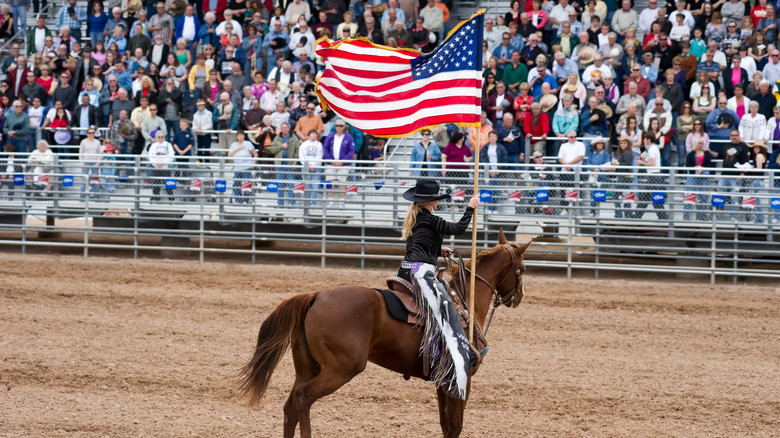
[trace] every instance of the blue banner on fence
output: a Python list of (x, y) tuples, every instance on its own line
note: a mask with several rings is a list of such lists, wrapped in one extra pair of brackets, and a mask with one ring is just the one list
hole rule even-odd
[(216, 180), (215, 183), (215, 192), (222, 192), (222, 193), (226, 192), (227, 188), (227, 184), (225, 180)]
[(175, 190), (177, 186), (177, 180), (175, 179), (166, 179), (165, 182), (165, 189), (168, 190)]
[(374, 182), (374, 186), (375, 190), (380, 190), (385, 184), (385, 182)]
[(595, 190), (593, 193), (593, 200), (596, 202), (606, 202), (607, 195), (606, 190)]
[(25, 178), (23, 174), (15, 174), (14, 177), (13, 182), (14, 180), (14, 185), (24, 185), (25, 183)]
[(536, 199), (538, 203), (544, 203), (548, 202), (549, 198), (549, 190), (547, 189), (537, 189), (536, 194)]
[(652, 204), (658, 204), (662, 205), (665, 204), (666, 196), (667, 195), (663, 192), (653, 192), (652, 195)]
[(277, 182), (269, 182), (267, 185), (267, 191), (273, 193), (277, 193), (279, 188), (279, 183)]
[(712, 206), (714, 207), (721, 208), (725, 207), (726, 197), (725, 195), (713, 195), (712, 198)]
[(770, 202), (770, 207), (771, 209), (780, 210), (780, 198), (772, 198)]
[(72, 187), (74, 184), (74, 177), (71, 175), (63, 175), (62, 180), (62, 186), (65, 187)]
[(319, 182), (323, 188), (324, 189), (331, 189), (332, 187), (332, 182), (328, 180), (323, 180)]
[(480, 202), (493, 202), (493, 191), (491, 190), (480, 190)]

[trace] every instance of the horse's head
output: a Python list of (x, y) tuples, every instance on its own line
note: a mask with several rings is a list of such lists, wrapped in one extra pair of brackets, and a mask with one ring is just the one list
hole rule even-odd
[(508, 307), (518, 307), (524, 296), (523, 274), (526, 268), (523, 262), (524, 253), (533, 241), (522, 244), (507, 241), (502, 228), (499, 231), (497, 248), (503, 248), (508, 252), (510, 259), (510, 265), (505, 268), (505, 273), (499, 273), (498, 280), (495, 286), (497, 303), (503, 304)]

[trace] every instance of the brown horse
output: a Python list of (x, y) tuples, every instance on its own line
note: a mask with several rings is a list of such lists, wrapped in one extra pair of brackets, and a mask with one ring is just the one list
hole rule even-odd
[[(387, 311), (383, 296), (374, 289), (357, 286), (341, 286), (322, 291), (297, 295), (282, 302), (262, 324), (253, 358), (241, 370), (241, 391), (248, 395), (250, 406), (259, 402), (267, 389), (272, 373), (291, 344), (296, 375), (294, 385), (284, 406), (285, 420), (283, 437), (293, 437), (299, 422), (302, 437), (311, 437), (310, 408), (315, 401), (334, 392), (364, 370), (368, 361), (402, 374), (427, 380), (419, 353), (421, 342), (421, 330), (392, 318)], [(477, 264), (474, 312), (475, 322), (482, 327), (491, 304), (516, 307), (523, 298), (522, 274), (525, 270), (523, 254), (531, 242), (525, 244), (509, 243), (501, 230), (497, 246), (477, 254)], [(445, 437), (459, 437), (463, 424), (463, 415), (466, 401), (446, 396), (442, 390), (437, 390), (441, 428)], [(470, 386), (470, 378), (467, 387), (467, 399)]]

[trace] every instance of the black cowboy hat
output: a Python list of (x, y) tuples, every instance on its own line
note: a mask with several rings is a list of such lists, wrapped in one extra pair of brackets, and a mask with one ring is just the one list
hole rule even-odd
[(403, 194), (404, 199), (414, 202), (427, 202), (451, 198), (449, 194), (440, 194), (440, 185), (438, 182), (431, 180), (421, 180), (416, 183), (414, 188), (409, 189), (405, 192)]

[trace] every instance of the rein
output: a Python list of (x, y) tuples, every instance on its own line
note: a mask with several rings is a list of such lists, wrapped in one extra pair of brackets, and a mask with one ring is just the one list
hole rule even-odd
[[(491, 283), (475, 272), (475, 278), (481, 281), (490, 288), (492, 294), (493, 304), (483, 332), (480, 328), (479, 324), (475, 322), (475, 326), (479, 335), (486, 336), (493, 316), (497, 307), (501, 305), (508, 305), (523, 287), (519, 269), (515, 269), (515, 285), (512, 292), (503, 297), (501, 295)], [(459, 258), (457, 262), (451, 257), (446, 258), (451, 277), (455, 278), (452, 271), (452, 266), (457, 263), (462, 268), (458, 272), (458, 281), (460, 288), (453, 288), (457, 293), (465, 309), (470, 312), (469, 303), (465, 300), (463, 292), (461, 289), (465, 287), (465, 277), (466, 271), (471, 272), (471, 269), (465, 266), (462, 255), (455, 249), (452, 253)], [(511, 258), (513, 267), (515, 267), (517, 258), (514, 248), (507, 243), (502, 246), (509, 251)], [(509, 269), (504, 275), (495, 285), (501, 284), (513, 270)], [(521, 301), (525, 293), (521, 292)]]

